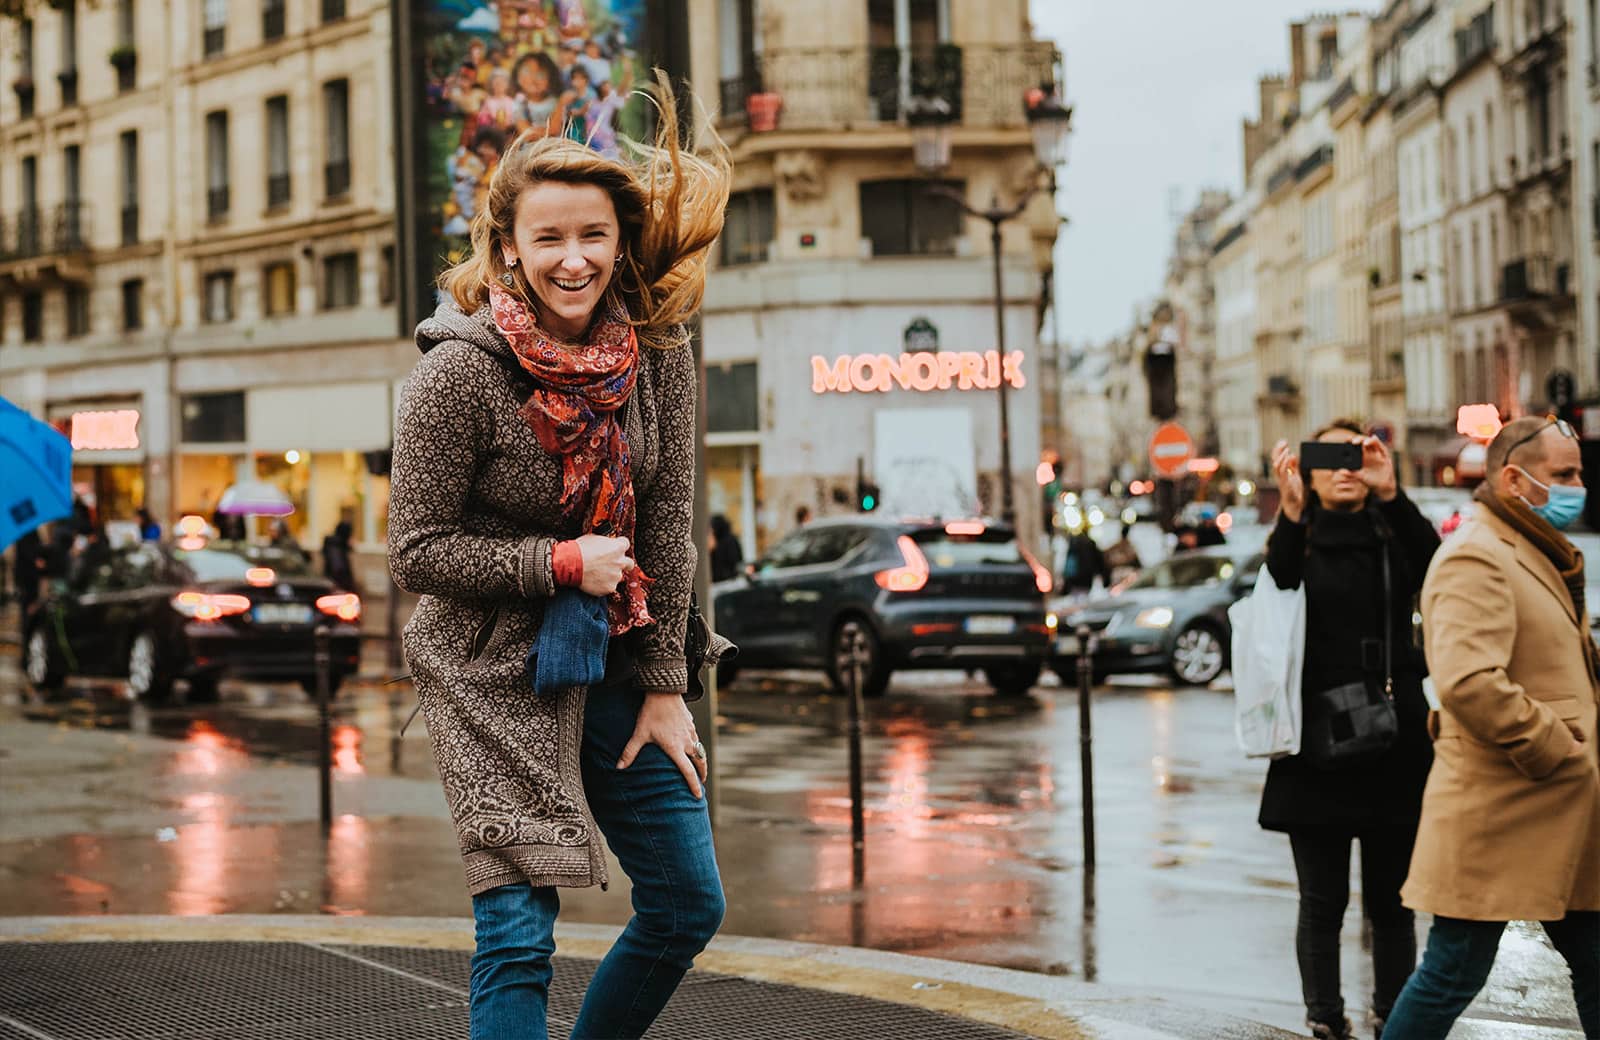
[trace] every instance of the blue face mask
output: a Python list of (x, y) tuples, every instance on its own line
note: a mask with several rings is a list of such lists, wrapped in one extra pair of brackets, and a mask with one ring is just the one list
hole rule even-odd
[(1523, 499), (1533, 512), (1559, 530), (1564, 530), (1580, 516), (1586, 503), (1586, 488), (1563, 485), (1546, 485), (1534, 479), (1522, 467), (1517, 467), (1531, 482), (1547, 492), (1547, 502), (1536, 506)]

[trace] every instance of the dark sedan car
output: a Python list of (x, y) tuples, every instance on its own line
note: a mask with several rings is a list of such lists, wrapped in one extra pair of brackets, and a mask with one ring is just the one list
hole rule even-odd
[(24, 668), (31, 685), (44, 695), (57, 691), (68, 675), (126, 677), (129, 698), (157, 702), (168, 697), (176, 680), (187, 680), (189, 700), (213, 700), (221, 677), (292, 680), (315, 690), (314, 632), (329, 629), (332, 668), (330, 692), (359, 667), (360, 597), (337, 590), (327, 579), (310, 574), (305, 556), (276, 549), (219, 542), (183, 548), (146, 542), (76, 561), (71, 578), (56, 585), (24, 623)]
[[(1011, 529), (983, 521), (913, 522), (861, 517), (815, 522), (788, 535), (742, 576), (714, 586), (716, 628), (740, 647), (737, 668), (816, 668), (825, 670), (837, 688), (844, 689), (848, 671), (859, 661), (865, 696), (881, 695), (895, 669), (980, 668), (997, 693), (1020, 696), (1036, 682), (1052, 643), (1045, 599), (1050, 575), (1024, 553)], [(735, 668), (725, 665), (718, 674), (730, 682)]]
[(1057, 602), (1056, 609), (1061, 619), (1052, 666), (1064, 683), (1076, 683), (1079, 652), (1078, 627), (1087, 626), (1098, 638), (1092, 667), (1097, 680), (1118, 673), (1166, 672), (1188, 685), (1207, 685), (1227, 667), (1231, 631), (1226, 609), (1252, 589), (1264, 557), (1258, 552), (1246, 553), (1235, 547), (1221, 546), (1181, 553), (1147, 569), (1103, 600), (1087, 603)]

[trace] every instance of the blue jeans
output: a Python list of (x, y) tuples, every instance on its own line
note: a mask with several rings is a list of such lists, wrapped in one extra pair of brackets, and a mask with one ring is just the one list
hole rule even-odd
[[(598, 968), (587, 991), (572, 1038), (616, 1040), (641, 1037), (662, 1010), (693, 961), (719, 929), (725, 908), (706, 803), (693, 797), (681, 772), (657, 745), (646, 745), (626, 771), (614, 768), (634, 730), (643, 695), (626, 683), (591, 688), (587, 703), (581, 765), (589, 806), (608, 844), (632, 882), (633, 916)], [(477, 947), (471, 970), (471, 1040), (545, 1040), (554, 923), (560, 905), (556, 889), (517, 884), (494, 889), (473, 897)]]
[[(1485, 922), (1435, 917), (1422, 962), (1407, 983), (1384, 1026), (1384, 1040), (1442, 1040), (1485, 983), (1493, 965), (1505, 922)], [(1600, 911), (1571, 912), (1562, 920), (1542, 922), (1547, 935), (1568, 964), (1580, 1020), (1587, 1040), (1600, 1040)]]

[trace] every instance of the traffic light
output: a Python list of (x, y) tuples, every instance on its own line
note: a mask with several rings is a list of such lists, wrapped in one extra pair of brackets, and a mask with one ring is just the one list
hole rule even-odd
[(863, 477), (858, 477), (856, 497), (857, 508), (859, 512), (872, 512), (877, 508), (881, 500), (880, 488), (873, 482)]

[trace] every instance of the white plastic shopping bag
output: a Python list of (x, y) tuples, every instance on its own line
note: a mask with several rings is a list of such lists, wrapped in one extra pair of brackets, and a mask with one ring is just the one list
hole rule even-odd
[(1240, 748), (1248, 757), (1280, 758), (1300, 752), (1302, 723), (1301, 679), (1305, 638), (1305, 597), (1303, 585), (1291, 590), (1280, 590), (1264, 564), (1260, 569), (1253, 593), (1231, 605), (1228, 612), (1232, 629), (1232, 673), (1235, 701), (1235, 729)]

